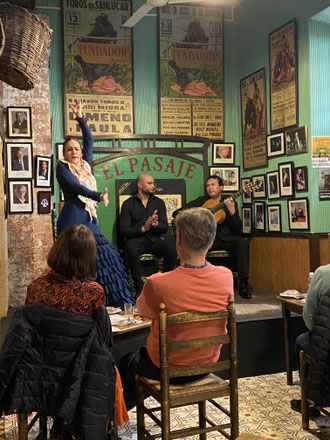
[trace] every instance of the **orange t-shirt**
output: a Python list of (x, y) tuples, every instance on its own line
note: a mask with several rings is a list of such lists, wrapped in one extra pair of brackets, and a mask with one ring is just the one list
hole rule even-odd
[[(141, 315), (152, 320), (150, 334), (147, 341), (147, 350), (150, 358), (155, 365), (159, 367), (160, 363), (159, 356), (159, 334), (158, 323), (159, 303), (163, 302), (166, 306), (166, 313), (170, 315), (183, 311), (196, 311), (209, 312), (222, 310), (227, 307), (229, 295), (234, 295), (232, 271), (222, 266), (214, 266), (208, 263), (206, 267), (197, 269), (188, 268), (180, 266), (170, 272), (155, 274), (148, 278), (141, 294), (137, 301), (138, 308)], [(169, 352), (169, 366), (174, 367), (195, 365), (218, 361), (221, 345), (202, 348), (198, 350), (188, 349)], [(224, 319), (220, 326), (213, 321), (197, 323), (186, 323), (175, 326), (175, 332), (169, 328), (168, 333), (169, 340), (195, 338), (202, 334), (206, 336), (213, 336), (226, 333), (226, 323)]]

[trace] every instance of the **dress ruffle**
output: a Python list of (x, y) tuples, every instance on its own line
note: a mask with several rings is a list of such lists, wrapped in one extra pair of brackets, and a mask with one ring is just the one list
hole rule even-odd
[(94, 234), (97, 246), (97, 265), (98, 277), (96, 281), (101, 284), (105, 292), (107, 305), (115, 307), (123, 307), (125, 303), (134, 303), (129, 288), (129, 284), (127, 280), (127, 273), (122, 259), (117, 249), (101, 234)]

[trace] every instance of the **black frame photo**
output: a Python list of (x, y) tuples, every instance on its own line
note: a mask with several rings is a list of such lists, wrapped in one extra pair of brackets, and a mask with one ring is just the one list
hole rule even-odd
[(268, 158), (270, 158), (280, 156), (285, 154), (285, 150), (284, 133), (282, 132), (283, 133), (279, 133), (267, 136), (267, 152)]
[(276, 199), (280, 198), (280, 194), (279, 175), (279, 171), (277, 170), (278, 171), (267, 172), (266, 174), (267, 188), (267, 195), (268, 199)]
[[(246, 191), (248, 192), (243, 192), (242, 196), (243, 204), (251, 204), (252, 202), (252, 191)], [(251, 178), (242, 178), (241, 181), (241, 187), (242, 189), (251, 182)]]
[(252, 210), (251, 206), (248, 207), (244, 206), (242, 208), (242, 230), (243, 234), (250, 234), (252, 231)]
[(301, 127), (288, 130), (285, 133), (286, 154), (288, 155), (299, 154), (308, 152), (307, 131), (307, 126), (301, 126)]
[(35, 161), (36, 161), (35, 168), (35, 187), (50, 187), (51, 185), (52, 169), (52, 158), (48, 156), (36, 156)]
[(219, 141), (213, 141), (213, 164), (225, 164), (229, 165), (230, 164), (234, 164), (235, 160), (235, 143), (226, 143)]
[(256, 231), (260, 231), (265, 232), (266, 221), (265, 202), (261, 201), (255, 201), (254, 204), (254, 230)]
[(289, 229), (293, 231), (300, 230), (309, 230), (309, 215), (308, 198), (300, 198), (298, 199), (290, 199), (287, 201), (288, 207)]
[(259, 181), (261, 182), (259, 186), (254, 190), (253, 191), (253, 198), (256, 199), (261, 198), (265, 198), (266, 196), (266, 185), (265, 174), (261, 174), (261, 175), (252, 176), (252, 182), (256, 182)]
[(293, 162), (286, 162), (288, 163), (283, 163), (279, 164), (279, 175), (280, 189), (280, 193), (281, 197), (290, 197), (294, 195), (294, 187), (293, 180), (294, 166)]
[(9, 181), (9, 214), (14, 214), (33, 213), (33, 199), (32, 184), (32, 180), (25, 180), (19, 181)]
[(28, 179), (32, 178), (33, 174), (33, 152), (32, 143), (6, 143), (7, 173), (8, 179), (16, 178), (23, 179)]
[(38, 191), (37, 196), (38, 214), (50, 214), (51, 210), (51, 192), (49, 191)]
[(240, 176), (240, 170), (239, 166), (233, 166), (231, 167), (210, 167), (209, 169), (210, 175), (217, 175), (222, 178), (223, 182), (223, 191), (226, 192), (230, 192), (237, 191), (239, 190)]
[(8, 138), (32, 138), (32, 124), (31, 107), (7, 107), (7, 126)]
[(307, 166), (300, 166), (296, 167), (295, 167), (294, 171), (295, 187), (295, 191), (298, 192), (303, 192), (308, 191), (308, 170)]
[(268, 205), (267, 208), (268, 227), (268, 231), (271, 232), (281, 232), (282, 230), (281, 217), (281, 205)]

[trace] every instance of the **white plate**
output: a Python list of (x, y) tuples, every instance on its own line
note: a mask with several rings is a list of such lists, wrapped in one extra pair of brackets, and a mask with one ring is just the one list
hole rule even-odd
[(287, 290), (284, 292), (280, 293), (281, 298), (282, 297), (285, 297), (299, 299), (303, 297), (303, 295), (297, 291), (295, 290)]
[(121, 309), (120, 308), (116, 308), (112, 310), (108, 310), (111, 308), (107, 307), (107, 311), (109, 315), (117, 314), (121, 312)]

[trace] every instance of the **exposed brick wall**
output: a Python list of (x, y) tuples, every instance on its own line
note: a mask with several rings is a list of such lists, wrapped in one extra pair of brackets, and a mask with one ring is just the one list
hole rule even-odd
[[(33, 179), (33, 214), (9, 214), (7, 222), (8, 246), (8, 274), (9, 306), (16, 306), (24, 304), (26, 293), (26, 286), (34, 279), (43, 273), (47, 267), (46, 262), (46, 257), (53, 241), (51, 214), (39, 215), (37, 209), (37, 192), (41, 190), (50, 190), (50, 188), (35, 188)], [(48, 65), (49, 55), (48, 53), (43, 62), (41, 70), (34, 88), (29, 91), (22, 91), (14, 88), (0, 81), (0, 94), (4, 108), (11, 106), (32, 107), (32, 129), (33, 157), (40, 155), (51, 156), (51, 134), (49, 92), (49, 84)], [(12, 143), (17, 139), (10, 139)], [(16, 140), (23, 142), (22, 138)], [(28, 138), (26, 142), (32, 142)]]

